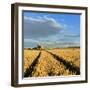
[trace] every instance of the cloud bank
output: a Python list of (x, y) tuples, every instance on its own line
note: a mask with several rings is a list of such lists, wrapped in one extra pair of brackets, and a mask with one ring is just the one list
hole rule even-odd
[(24, 38), (34, 38), (47, 37), (51, 35), (54, 35), (60, 32), (63, 28), (64, 27), (53, 18), (45, 16), (41, 17), (38, 17), (36, 18), (24, 16)]
[(75, 28), (76, 29), (73, 25), (74, 29), (71, 27), (73, 26), (71, 26), (66, 23), (65, 24), (65, 19), (61, 18), (62, 19), (64, 23), (62, 23), (55, 18), (49, 16), (43, 15), (41, 16), (34, 16), (36, 17), (30, 16), (24, 16), (23, 24), (24, 26), (23, 25), (24, 29), (24, 46), (27, 47), (34, 47), (38, 44), (40, 44), (47, 48), (63, 47), (69, 47), (76, 46), (80, 46), (80, 35), (79, 31), (77, 32), (75, 32)]

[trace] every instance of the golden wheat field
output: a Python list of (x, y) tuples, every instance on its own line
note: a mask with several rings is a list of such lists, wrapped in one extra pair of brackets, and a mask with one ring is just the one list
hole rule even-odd
[(34, 49), (32, 50), (24, 49), (24, 77), (39, 77), (54, 76), (60, 76), (75, 75), (80, 75), (80, 48), (62, 48), (58, 49), (51, 49), (47, 50), (49, 49), (43, 50), (34, 50)]

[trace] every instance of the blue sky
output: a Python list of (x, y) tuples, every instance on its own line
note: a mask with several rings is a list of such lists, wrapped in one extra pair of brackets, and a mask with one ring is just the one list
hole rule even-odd
[(28, 12), (24, 11), (23, 13), (24, 32), (24, 46), (25, 48), (28, 47), (32, 48), (36, 46), (38, 45), (36, 44), (39, 44), (46, 48), (52, 48), (65, 47), (80, 46), (80, 15), (78, 14), (74, 14), (58, 13), (48, 13), (34, 12), (30, 12), (32, 11)]

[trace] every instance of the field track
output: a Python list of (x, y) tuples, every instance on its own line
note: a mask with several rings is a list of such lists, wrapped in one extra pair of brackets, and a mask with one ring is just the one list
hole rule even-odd
[(68, 62), (68, 61), (63, 59), (63, 58), (56, 55), (48, 51), (45, 51), (51, 54), (54, 58), (60, 62), (64, 63), (62, 64), (65, 65), (66, 68), (73, 72), (76, 72), (76, 75), (79, 75), (80, 73), (80, 71), (79, 67), (76, 66), (72, 63)]
[[(54, 59), (60, 63), (62, 63), (66, 70), (68, 70), (73, 73), (75, 73), (75, 75), (80, 75), (80, 68), (78, 67), (74, 64), (69, 62), (70, 61), (65, 60), (61, 57), (57, 56), (59, 55), (54, 54), (51, 52), (44, 50), (40, 50), (40, 51), (38, 55), (34, 60), (30, 66), (29, 65), (29, 69), (28, 67), (24, 73), (24, 77), (33, 77), (33, 72), (34, 74), (36, 70), (34, 70), (38, 68), (36, 68), (38, 63), (39, 63), (39, 60), (43, 51), (46, 53), (48, 54), (46, 55), (50, 54)], [(42, 58), (42, 60), (43, 60), (43, 59)], [(49, 75), (48, 74), (48, 76), (49, 76)]]
[(28, 69), (27, 67), (25, 74), (24, 72), (24, 77), (28, 77), (28, 76), (32, 77), (32, 73), (34, 69), (34, 68), (38, 62), (38, 58), (40, 57), (41, 53), (41, 51), (38, 56), (37, 56), (33, 62), (29, 67)]

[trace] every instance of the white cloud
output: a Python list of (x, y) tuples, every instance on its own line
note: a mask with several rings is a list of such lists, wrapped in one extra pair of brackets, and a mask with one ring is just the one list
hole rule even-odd
[(38, 23), (42, 22), (45, 22), (42, 18), (38, 17), (40, 18), (35, 18), (24, 16), (24, 20), (27, 20), (33, 22), (40, 22)]
[(63, 25), (58, 22), (53, 18), (47, 16), (39, 17), (41, 16), (37, 17), (33, 18), (35, 17), (30, 17), (24, 16), (24, 34), (25, 38), (33, 38), (46, 37), (52, 35), (58, 34), (63, 28)]
[(63, 36), (68, 37), (80, 37), (80, 34), (66, 34)]
[(46, 22), (50, 24), (54, 27), (57, 27), (62, 28), (62, 25), (53, 18), (49, 17), (45, 15), (46, 16), (41, 17), (41, 16), (36, 17), (36, 18), (24, 16), (24, 19), (27, 20), (31, 21), (32, 22), (45, 23)]
[(24, 37), (24, 42), (34, 42), (38, 43), (38, 41), (33, 39), (27, 39), (29, 38), (25, 39)]

